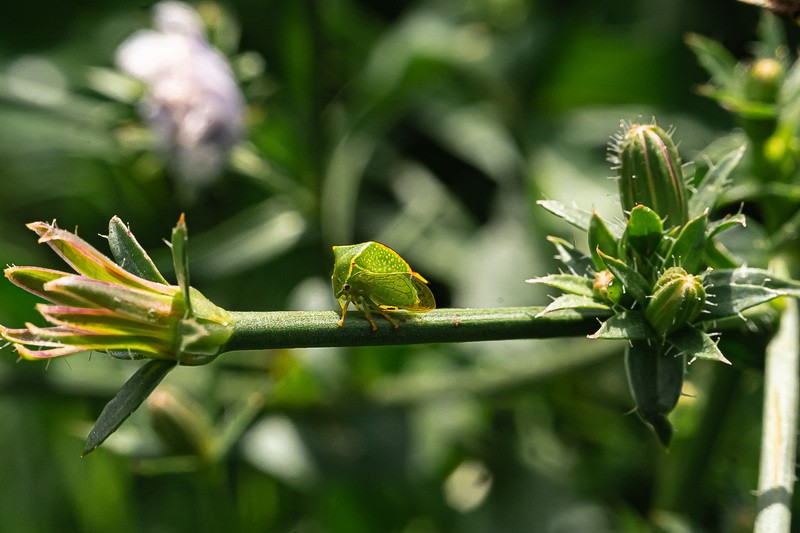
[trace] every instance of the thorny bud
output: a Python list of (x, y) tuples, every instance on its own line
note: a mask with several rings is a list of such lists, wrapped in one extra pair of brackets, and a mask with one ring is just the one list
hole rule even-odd
[(651, 299), (645, 310), (645, 317), (658, 334), (663, 337), (690, 323), (698, 317), (706, 302), (706, 293), (699, 276), (688, 274), (682, 267), (670, 267), (656, 282)]
[(682, 226), (688, 219), (687, 189), (682, 171), (682, 163), (670, 134), (654, 124), (633, 124), (618, 136), (610, 146), (609, 160), (615, 164), (619, 177), (619, 188), (623, 212), (628, 213), (637, 205), (645, 205), (665, 219), (665, 227)]

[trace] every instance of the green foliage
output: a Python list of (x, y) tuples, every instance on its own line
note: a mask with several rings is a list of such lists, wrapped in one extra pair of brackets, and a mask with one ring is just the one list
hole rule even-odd
[(796, 294), (795, 282), (779, 279), (764, 270), (713, 268), (730, 265), (715, 239), (725, 230), (746, 224), (740, 214), (709, 223), (709, 214), (742, 154), (741, 148), (723, 156), (695, 191), (710, 203), (702, 213), (689, 220), (685, 217), (690, 201), (680, 168), (681, 162), (670, 134), (655, 126), (630, 125), (611, 148), (611, 159), (618, 167), (621, 201), (627, 218), (622, 237), (615, 236), (599, 215), (593, 212), (587, 221), (580, 210), (551, 201), (541, 204), (549, 211), (585, 231), (591, 256), (580, 261), (594, 266), (578, 274), (574, 269), (576, 250), (559, 254), (573, 274), (535, 278), (527, 282), (550, 286), (572, 294), (558, 298), (540, 315), (567, 309), (611, 308), (614, 312), (590, 338), (628, 340), (626, 355), (629, 382), (639, 414), (655, 431), (664, 446), (670, 443), (672, 431), (667, 415), (674, 409), (683, 386), (685, 361), (704, 359), (729, 363), (707, 331), (698, 328), (714, 327), (714, 322), (779, 297)]

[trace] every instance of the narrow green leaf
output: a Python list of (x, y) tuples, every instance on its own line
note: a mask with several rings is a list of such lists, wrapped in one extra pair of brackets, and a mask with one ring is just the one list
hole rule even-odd
[(722, 232), (733, 227), (738, 226), (746, 227), (746, 216), (740, 213), (735, 215), (729, 215), (720, 220), (714, 221), (709, 223), (707, 231), (707, 237), (709, 238), (713, 237)]
[[(146, 252), (140, 245), (126, 224), (119, 217), (115, 216), (110, 219), (108, 238), (110, 249), (115, 260), (121, 267), (135, 275), (153, 282), (168, 285), (167, 281), (162, 275)], [(120, 351), (112, 350), (107, 350), (108, 355), (120, 359), (143, 359), (145, 355), (127, 350)]]
[(193, 311), (190, 296), (190, 282), (188, 266), (188, 230), (185, 221), (183, 213), (172, 232), (171, 242), (173, 263), (178, 284), (183, 294), (187, 310), (187, 317), (193, 316)]
[(587, 337), (595, 339), (620, 340), (622, 339), (631, 340), (645, 340), (656, 336), (642, 314), (630, 311), (626, 311), (613, 316), (601, 324), (601, 327), (594, 333)]
[[(781, 48), (785, 47), (787, 42), (781, 19), (775, 16), (765, 15), (760, 18), (757, 28), (757, 41), (754, 43), (756, 48), (756, 57), (761, 58), (775, 58)], [(781, 4), (786, 4), (786, 2), (781, 2)], [(794, 9), (798, 8), (795, 4)]]
[(158, 290), (161, 286), (135, 276), (123, 268), (75, 234), (43, 222), (36, 222), (26, 225), (40, 236), (39, 242), (47, 244), (73, 268), (78, 272), (90, 278), (116, 283), (132, 287)]
[(607, 255), (601, 251), (599, 254), (608, 268), (617, 279), (620, 280), (627, 293), (645, 307), (651, 290), (651, 286), (643, 276), (622, 261)]
[(664, 354), (664, 347), (660, 342), (646, 341), (632, 341), (626, 349), (626, 369), (630, 388), (636, 404), (638, 412), (643, 419), (652, 426), (662, 444), (666, 447), (671, 442), (672, 428), (667, 416), (674, 408), (681, 394), (685, 369), (685, 356), (670, 357)]
[(683, 267), (686, 271), (692, 274), (697, 274), (703, 266), (706, 240), (706, 229), (708, 220), (708, 216), (704, 213), (688, 222), (681, 230), (677, 237), (670, 247), (664, 261), (664, 268), (675, 266)]
[(27, 328), (35, 338), (33, 342), (28, 341), (27, 343), (39, 346), (64, 347), (69, 346), (79, 350), (101, 350), (111, 349), (124, 351), (129, 350), (157, 357), (172, 349), (172, 345), (155, 336), (144, 334), (97, 334), (82, 332), (78, 330), (54, 327), (40, 328), (29, 324)]
[(703, 320), (712, 320), (738, 314), (744, 310), (782, 296), (780, 292), (761, 286), (734, 284), (730, 285), (718, 285), (710, 287), (707, 292), (708, 296), (704, 312), (701, 316)]
[(698, 329), (691, 326), (687, 326), (666, 337), (667, 342), (679, 351), (684, 353), (690, 362), (695, 359), (703, 359), (721, 362), (727, 364), (731, 364), (729, 360), (722, 354), (717, 345), (708, 334)]
[(536, 203), (548, 211), (576, 227), (585, 231), (588, 231), (591, 215), (589, 212), (580, 209), (576, 207), (568, 206), (560, 202), (553, 200), (540, 200)]
[(123, 386), (112, 400), (106, 405), (89, 434), (82, 455), (84, 456), (96, 449), (134, 412), (163, 379), (176, 365), (175, 361), (150, 360), (141, 367)]
[(171, 319), (170, 315), (173, 307), (173, 296), (169, 295), (156, 293), (92, 279), (81, 276), (74, 275), (61, 278), (48, 282), (45, 288), (48, 293), (63, 295), (81, 302), (81, 306), (86, 306), (103, 308), (113, 311), (119, 315), (152, 325), (168, 323)]
[(603, 261), (597, 253), (598, 248), (604, 253), (613, 257), (617, 257), (619, 245), (618, 241), (611, 232), (608, 227), (602, 219), (596, 212), (592, 212), (588, 230), (588, 241), (593, 263), (597, 271), (604, 270), (606, 267)]
[(47, 322), (54, 325), (61, 326), (90, 334), (104, 335), (108, 334), (131, 335), (138, 335), (156, 337), (169, 337), (170, 333), (166, 328), (160, 329), (155, 321), (146, 321), (131, 319), (108, 309), (37, 304), (36, 308)]
[(140, 277), (156, 283), (168, 284), (144, 249), (140, 245), (126, 224), (119, 217), (115, 216), (109, 222), (109, 228), (108, 239), (110, 248), (116, 262), (126, 270)]
[(704, 318), (708, 320), (737, 314), (746, 309), (782, 296), (800, 297), (800, 283), (794, 281), (781, 279), (766, 270), (750, 268), (714, 270), (707, 273), (703, 276), (708, 296)]
[(722, 45), (718, 42), (706, 37), (692, 33), (686, 36), (686, 43), (695, 54), (701, 64), (711, 76), (714, 82), (720, 86), (728, 90), (734, 90), (736, 85), (736, 80), (735, 71), (737, 64), (736, 58)]
[(718, 163), (711, 168), (697, 187), (696, 191), (689, 199), (689, 217), (695, 217), (700, 216), (708, 209), (713, 209), (717, 203), (718, 199), (726, 190), (730, 180), (730, 174), (740, 161), (747, 146), (743, 145), (724, 156)]
[(635, 250), (644, 257), (650, 257), (658, 247), (663, 237), (663, 224), (658, 214), (647, 206), (641, 204), (634, 207), (631, 211), (628, 221), (625, 237), (627, 242)]
[(794, 132), (800, 120), (800, 61), (795, 61), (788, 70), (785, 78), (779, 93), (779, 101), (781, 104), (780, 123), (790, 131)]
[(587, 256), (566, 240), (553, 236), (548, 236), (547, 240), (553, 244), (557, 251), (556, 259), (562, 262), (565, 266), (573, 275), (584, 276), (594, 271), (593, 264), (591, 258)]
[(552, 274), (545, 276), (526, 280), (527, 283), (546, 285), (566, 292), (591, 298), (593, 297), (592, 285), (593, 281), (585, 277), (568, 274)]
[(592, 309), (610, 311), (610, 307), (594, 300), (593, 298), (574, 294), (565, 294), (556, 298), (542, 311), (536, 315), (537, 318), (556, 311), (567, 309)]
[(80, 306), (84, 304), (83, 300), (66, 295), (49, 292), (44, 287), (48, 282), (75, 275), (50, 269), (35, 267), (19, 267), (15, 266), (6, 268), (4, 272), (7, 279), (19, 287), (42, 298), (57, 304), (65, 305)]

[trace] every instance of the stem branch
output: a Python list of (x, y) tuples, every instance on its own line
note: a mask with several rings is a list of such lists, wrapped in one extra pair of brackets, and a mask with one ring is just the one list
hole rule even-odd
[(567, 310), (537, 317), (544, 307), (515, 307), (511, 308), (476, 309), (444, 308), (425, 313), (398, 313), (394, 315), (401, 327), (395, 329), (386, 321), (376, 317), (377, 330), (373, 331), (361, 313), (349, 312), (342, 327), (338, 326), (338, 314), (331, 311), (251, 312), (233, 312), (234, 332), (225, 347), (225, 351), (252, 349), (414, 344), (481, 341), (530, 338), (548, 338), (587, 335), (597, 330), (599, 326), (598, 320), (609, 316), (603, 312)]

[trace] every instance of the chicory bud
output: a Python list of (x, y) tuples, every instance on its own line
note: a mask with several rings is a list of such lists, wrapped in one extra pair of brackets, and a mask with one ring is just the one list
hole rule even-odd
[(654, 124), (644, 125), (637, 124), (631, 126), (621, 134), (612, 148), (612, 153), (609, 159), (616, 164), (619, 177), (619, 187), (622, 207), (626, 214), (638, 205), (647, 206), (665, 220), (665, 227), (682, 226), (688, 219), (687, 189), (682, 170), (682, 163), (670, 134)]
[(671, 267), (665, 271), (656, 283), (650, 300), (645, 311), (645, 317), (651, 325), (660, 336), (665, 336), (690, 323), (698, 317), (706, 303), (706, 293), (699, 276), (689, 274), (681, 267)]

